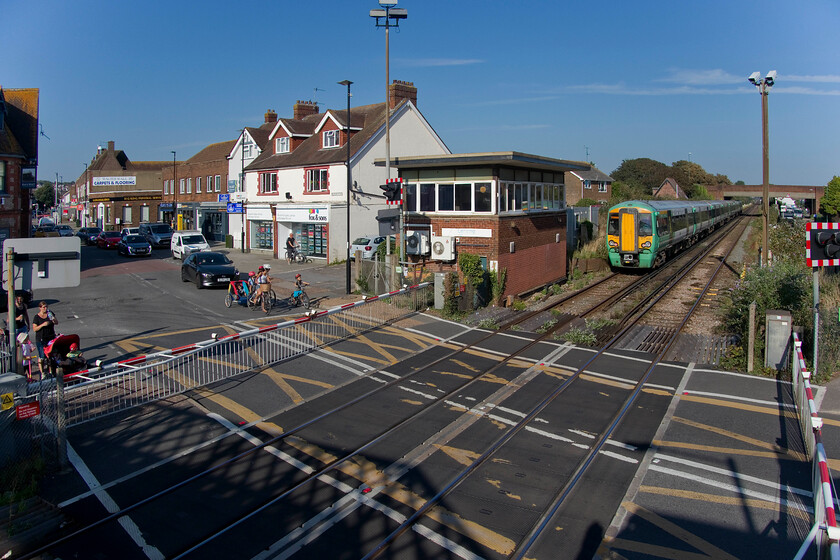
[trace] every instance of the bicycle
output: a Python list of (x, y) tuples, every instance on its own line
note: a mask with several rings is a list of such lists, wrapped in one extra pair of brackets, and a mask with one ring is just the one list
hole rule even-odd
[[(268, 314), (274, 306), (277, 300), (276, 293), (269, 286), (267, 290), (259, 289), (252, 296), (248, 298), (248, 307), (251, 309), (256, 309), (259, 304), (264, 313)], [(259, 286), (264, 286), (264, 284)]]
[(304, 289), (295, 290), (292, 295), (289, 299), (289, 303), (291, 307), (295, 307), (301, 304), (304, 308), (309, 309), (310, 307), (310, 300)]
[(299, 250), (295, 250), (290, 256), (287, 250), (287, 258), (293, 263), (304, 264), (313, 262), (311, 258), (310, 258)]

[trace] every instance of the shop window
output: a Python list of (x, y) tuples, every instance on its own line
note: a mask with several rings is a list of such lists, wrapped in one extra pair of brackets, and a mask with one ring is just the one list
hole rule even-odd
[(141, 221), (144, 222), (149, 222), (150, 220), (150, 207), (148, 206), (142, 206), (141, 209)]
[(122, 213), (121, 220), (123, 224), (130, 224), (132, 221), (132, 206), (124, 206), (122, 209)]

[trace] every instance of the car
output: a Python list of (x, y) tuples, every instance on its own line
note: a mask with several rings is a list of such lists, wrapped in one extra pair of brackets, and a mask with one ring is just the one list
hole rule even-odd
[(201, 252), (190, 254), (183, 262), (181, 268), (181, 278), (183, 282), (193, 281), (199, 289), (204, 287), (223, 286), (228, 287), (230, 280), (238, 280), (239, 273), (234, 264), (225, 254), (217, 252)]
[(170, 246), (171, 252), (173, 258), (182, 260), (188, 255), (195, 252), (204, 251), (209, 251), (210, 247), (201, 231), (177, 231), (172, 234)]
[[(363, 259), (371, 259), (376, 251), (379, 245), (385, 241), (386, 237), (369, 235), (360, 237), (353, 241), (350, 248), (351, 260), (355, 260), (355, 255), (357, 251), (361, 251)], [(392, 253), (395, 246), (395, 238), (391, 235)]]
[(41, 226), (37, 227), (33, 236), (37, 238), (44, 237), (61, 237), (59, 232), (54, 224), (48, 224)]
[(103, 231), (97, 227), (82, 227), (77, 231), (75, 235), (79, 237), (86, 245), (95, 245), (94, 239)]
[(104, 231), (99, 234), (96, 238), (96, 243), (97, 247), (107, 249), (116, 248), (121, 238), (119, 232), (111, 230), (113, 231)]
[(68, 225), (64, 224), (61, 224), (55, 227), (61, 237), (69, 237), (74, 236), (74, 232), (72, 228)]
[(144, 236), (154, 248), (169, 248), (173, 231), (170, 225), (162, 222), (152, 223), (141, 223), (139, 227), (139, 234)]
[(136, 234), (123, 236), (117, 245), (118, 254), (129, 256), (149, 256), (152, 252), (151, 244), (143, 236)]
[(121, 229), (120, 234), (121, 238), (125, 239), (124, 238), (129, 235), (140, 235), (140, 232), (139, 227), (125, 227)]
[(37, 227), (51, 226), (55, 226), (56, 225), (54, 221), (50, 218), (48, 217), (41, 217), (38, 221)]

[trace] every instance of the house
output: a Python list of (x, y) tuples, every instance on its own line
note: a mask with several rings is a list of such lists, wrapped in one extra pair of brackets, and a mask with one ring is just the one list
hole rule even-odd
[(502, 296), (516, 296), (564, 279), (566, 275), (566, 226), (565, 175), (589, 170), (590, 164), (515, 152), (434, 155), (395, 158), (405, 195), (406, 252), (408, 260), (429, 270), (439, 272), (454, 270), (459, 254), (463, 252), (478, 255), (486, 271), (506, 270), (506, 282)]
[(38, 88), (18, 89), (5, 89), (0, 86), (0, 239), (30, 237), (30, 224), (31, 192), (36, 188), (38, 154), (39, 120), (39, 92)]
[(228, 233), (227, 204), (219, 194), (227, 196), (228, 168), (229, 164), (228, 157), (236, 139), (209, 145), (187, 160), (180, 163), (175, 162), (163, 168), (162, 173), (163, 221), (169, 221), (174, 217), (177, 229), (181, 230), (200, 229), (208, 240), (223, 241)]
[(76, 219), (81, 226), (96, 226), (107, 230), (133, 226), (145, 221), (157, 221), (160, 215), (162, 170), (173, 163), (165, 161), (144, 161), (132, 162), (124, 151), (115, 149), (115, 141), (108, 141), (106, 149), (100, 146), (83, 173), (76, 179), (71, 198), (75, 198), (77, 202)]
[(573, 206), (579, 201), (583, 199), (591, 199), (597, 202), (609, 202), (611, 195), (611, 186), (614, 181), (611, 177), (594, 167), (589, 170), (582, 170), (568, 172), (565, 177), (566, 181), (566, 202), (569, 206)]
[(687, 200), (688, 198), (684, 191), (680, 188), (675, 179), (671, 178), (666, 178), (658, 188), (654, 190), (653, 195), (654, 198), (661, 198), (683, 200)]
[[(352, 107), (348, 115), (347, 109), (319, 111), (317, 104), (297, 102), (292, 119), (280, 118), (269, 136), (269, 141), (262, 153), (245, 167), (245, 194), (243, 235), (247, 249), (267, 251), (279, 259), (284, 257), (284, 242), (290, 232), (294, 233), (303, 253), (332, 261), (346, 258), (347, 243), (357, 237), (378, 231), (377, 212), (387, 207), (379, 186), (386, 182), (386, 169), (374, 166), (374, 160), (385, 156), (385, 131), (386, 103)], [(395, 80), (389, 87), (390, 151), (392, 158), (418, 154), (435, 155), (450, 154), (449, 150), (417, 108), (417, 89), (412, 83)], [(352, 189), (348, 189), (348, 143)]]

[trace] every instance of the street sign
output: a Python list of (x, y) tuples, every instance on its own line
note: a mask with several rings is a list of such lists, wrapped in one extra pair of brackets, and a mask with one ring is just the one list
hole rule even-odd
[(235, 193), (230, 193), (230, 201), (235, 202), (241, 202), (245, 200), (245, 193), (243, 192), (233, 192)]
[(835, 266), (840, 266), (840, 223), (806, 222), (806, 264), (810, 267)]
[(16, 407), (16, 420), (26, 419), (38, 416), (40, 413), (40, 405), (38, 401), (34, 401), (34, 402), (23, 404)]
[(2, 283), (5, 287), (8, 276), (8, 262), (5, 257), (9, 251), (14, 251), (14, 290), (30, 290), (44, 288), (58, 288), (79, 286), (80, 282), (80, 267), (81, 251), (80, 238), (76, 236), (56, 238), (13, 238), (3, 240), (3, 270)]
[(77, 211), (82, 211), (84, 210), (84, 206), (83, 204), (79, 204), (77, 207)]
[(243, 211), (243, 208), (241, 203), (228, 203), (227, 206), (227, 213), (232, 214), (236, 213), (240, 213), (240, 215)]
[(228, 194), (218, 194), (218, 202), (222, 203), (222, 202), (226, 203), (230, 202), (230, 195)]

